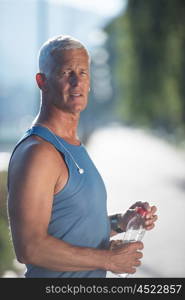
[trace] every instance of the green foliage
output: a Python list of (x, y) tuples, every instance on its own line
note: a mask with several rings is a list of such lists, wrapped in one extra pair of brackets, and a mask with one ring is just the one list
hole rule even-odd
[(0, 215), (5, 221), (7, 218), (7, 190), (6, 186), (7, 182), (7, 171), (1, 171), (0, 174)]
[(148, 1), (144, 0), (128, 0), (128, 6), (125, 13), (110, 24), (107, 28), (111, 40), (113, 36), (117, 60), (114, 67), (116, 75), (118, 94), (118, 112), (121, 117), (126, 123), (154, 128), (162, 128), (171, 133), (177, 132), (179, 128), (185, 130), (185, 87), (184, 83), (185, 79), (185, 58), (184, 54), (185, 50), (185, 2), (181, 0), (152, 0)]
[(12, 270), (14, 269), (13, 264), (13, 258), (15, 257), (12, 245), (7, 216), (7, 208), (6, 210), (7, 204), (6, 205), (7, 197), (7, 193), (6, 186), (7, 176), (7, 172), (3, 171), (1, 172), (0, 173), (0, 277), (2, 276), (5, 271), (9, 269)]
[(4, 273), (5, 271), (10, 269), (10, 270), (14, 269), (12, 265), (14, 254), (12, 247), (12, 243), (11, 242), (8, 228), (7, 223), (3, 218), (0, 218), (0, 258), (1, 256), (0, 263), (0, 278)]

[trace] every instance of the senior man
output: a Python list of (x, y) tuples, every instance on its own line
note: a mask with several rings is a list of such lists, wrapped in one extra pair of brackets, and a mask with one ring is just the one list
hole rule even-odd
[[(41, 104), (40, 111), (28, 130), (14, 148), (9, 165), (8, 176), (8, 207), (11, 229), (16, 256), (19, 262), (26, 264), (26, 277), (106, 277), (107, 270), (117, 273), (134, 273), (141, 262), (143, 243), (139, 242), (128, 244), (118, 248), (110, 249), (110, 237), (118, 232), (124, 231), (132, 213), (111, 216), (107, 216), (106, 190), (103, 180), (88, 154), (84, 146), (78, 138), (77, 131), (80, 114), (87, 106), (90, 86), (90, 78), (89, 69), (90, 61), (88, 51), (81, 42), (69, 36), (59, 36), (49, 40), (41, 47), (39, 55), (39, 71), (36, 75), (36, 80), (41, 92)], [(156, 207), (150, 207), (148, 203), (136, 203), (131, 207), (143, 206), (148, 210), (147, 214), (146, 229), (150, 230), (154, 227)]]

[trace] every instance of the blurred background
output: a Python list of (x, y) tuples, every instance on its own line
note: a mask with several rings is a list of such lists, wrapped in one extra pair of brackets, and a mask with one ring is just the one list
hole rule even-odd
[[(145, 201), (157, 206), (159, 219), (154, 230), (145, 234), (144, 241), (144, 255), (141, 266), (133, 277), (185, 277), (185, 235), (182, 234), (185, 224), (185, 87), (185, 2), (181, 0), (65, 0), (0, 0), (0, 79), (0, 241), (0, 277), (23, 277), (24, 267), (16, 261), (12, 245), (8, 224), (6, 200), (7, 196), (6, 182), (7, 178), (7, 168), (10, 155), (17, 141), (28, 128), (38, 112), (39, 106), (39, 91), (34, 80), (37, 69), (37, 53), (43, 42), (56, 35), (64, 34), (71, 35), (81, 40), (88, 48), (92, 58), (91, 67), (91, 89), (88, 108), (82, 113), (79, 128), (79, 135), (103, 177), (108, 191), (108, 213), (111, 214), (124, 211), (138, 200)], [(107, 277), (115, 276), (108, 272)], [(124, 238), (121, 234), (115, 238)]]

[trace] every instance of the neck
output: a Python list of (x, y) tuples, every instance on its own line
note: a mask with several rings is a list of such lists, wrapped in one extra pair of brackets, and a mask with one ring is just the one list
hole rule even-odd
[(76, 140), (77, 138), (77, 134), (78, 124), (80, 116), (80, 113), (73, 114), (60, 110), (54, 106), (47, 108), (43, 106), (42, 105), (39, 113), (36, 117), (32, 124), (32, 125), (36, 125), (36, 124), (45, 126), (49, 128), (51, 130), (57, 135), (70, 140)]

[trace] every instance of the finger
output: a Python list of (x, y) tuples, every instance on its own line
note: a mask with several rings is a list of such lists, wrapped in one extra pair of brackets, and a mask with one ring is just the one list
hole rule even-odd
[(136, 255), (136, 259), (141, 259), (143, 257), (143, 253), (142, 252), (138, 252), (137, 250)]
[(133, 209), (137, 207), (140, 207), (142, 204), (142, 202), (140, 201), (138, 201), (129, 208)]
[(112, 250), (120, 248), (123, 244), (123, 241), (121, 240), (112, 240), (110, 243), (109, 249)]
[(145, 210), (147, 211), (151, 211), (151, 208), (148, 202), (137, 202), (136, 204), (138, 205), (135, 207), (141, 207)]
[(148, 202), (144, 202), (143, 201), (142, 206), (145, 210), (150, 211), (151, 207), (150, 209), (150, 206)]
[(157, 209), (157, 207), (156, 206), (152, 206), (151, 208), (151, 212), (152, 214), (156, 213)]
[(155, 223), (158, 218), (156, 215), (152, 217), (151, 218), (146, 220), (145, 223), (145, 227), (146, 227), (154, 223)]
[(141, 250), (145, 247), (144, 246), (143, 242), (136, 242), (138, 243), (137, 248), (137, 249)]
[(130, 272), (127, 272), (133, 274), (136, 272), (136, 268), (131, 268)]
[(146, 226), (149, 225), (153, 223), (158, 219), (157, 215), (153, 215), (153, 216), (145, 221), (145, 224)]
[(150, 230), (154, 228), (155, 226), (155, 224), (153, 224), (144, 228), (147, 230)]
[(121, 240), (119, 240), (114, 243), (115, 248), (119, 248), (123, 246), (123, 241)]
[(134, 243), (129, 243), (128, 246), (129, 247), (134, 251), (140, 249), (138, 250), (142, 250), (144, 248), (144, 244), (141, 242), (132, 242)]
[(141, 265), (141, 261), (137, 259), (135, 262), (134, 266), (140, 266)]
[(121, 240), (112, 240), (110, 243), (114, 245), (115, 244), (119, 244), (124, 242)]
[(147, 210), (148, 210), (149, 206), (150, 207), (148, 202), (137, 201), (136, 203), (131, 206), (131, 208), (141, 207)]
[(152, 211), (147, 213), (145, 217), (147, 219), (154, 218), (152, 217), (157, 216), (153, 214), (157, 211), (155, 210)]
[(122, 244), (123, 242), (123, 240), (116, 240), (116, 241), (118, 244)]

